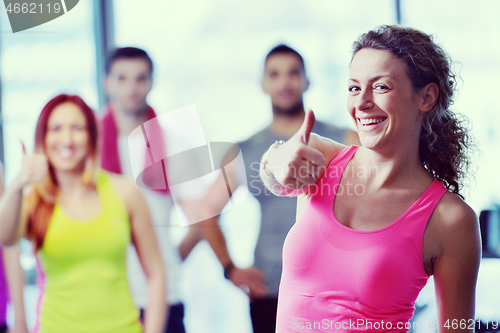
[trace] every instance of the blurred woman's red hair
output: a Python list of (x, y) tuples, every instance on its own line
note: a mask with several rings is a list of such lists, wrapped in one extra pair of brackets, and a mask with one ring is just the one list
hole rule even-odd
[[(42, 182), (34, 184), (26, 198), (26, 204), (23, 215), (27, 220), (27, 232), (28, 238), (33, 244), (35, 252), (42, 248), (43, 244), (54, 208), (59, 188), (53, 167), (49, 162), (49, 170), (48, 174)], [(89, 140), (89, 154), (86, 159), (82, 176), (82, 183), (87, 186), (95, 186), (95, 178), (97, 161), (98, 133), (98, 126), (92, 109), (78, 96), (61, 94), (55, 97), (48, 102), (42, 110), (37, 122), (35, 133), (35, 147), (34, 152), (40, 154), (45, 154), (45, 140), (47, 132), (49, 119), (52, 112), (57, 106), (66, 103), (72, 103), (78, 106), (82, 112), (86, 120)]]

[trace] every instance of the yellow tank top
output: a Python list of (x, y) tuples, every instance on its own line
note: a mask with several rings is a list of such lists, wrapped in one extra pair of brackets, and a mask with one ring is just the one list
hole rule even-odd
[(102, 170), (98, 175), (96, 186), (101, 206), (98, 216), (89, 220), (76, 220), (66, 215), (62, 207), (56, 203), (42, 249), (37, 254), (40, 294), (37, 309), (37, 319), (34, 332), (47, 333), (80, 333), (101, 333), (138, 333), (143, 331), (139, 319), (139, 313), (133, 303), (129, 288), (125, 261), (127, 246), (131, 239), (130, 223), (126, 208), (116, 192), (109, 175)]

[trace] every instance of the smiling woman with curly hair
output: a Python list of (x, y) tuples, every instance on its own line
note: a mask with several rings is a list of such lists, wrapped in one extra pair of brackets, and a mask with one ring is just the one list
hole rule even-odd
[(311, 329), (317, 332), (397, 331), (408, 332), (413, 314), (415, 301), (430, 275), (434, 276), (438, 309), (439, 332), (456, 331), (453, 323), (460, 322), (461, 332), (474, 332), (475, 289), (481, 253), (479, 230), (476, 215), (459, 194), (469, 165), (468, 147), (471, 143), (463, 117), (450, 110), (455, 83), (448, 56), (428, 35), (418, 30), (396, 26), (385, 26), (364, 34), (354, 43), (348, 85), (347, 108), (357, 128), (362, 147), (352, 146), (348, 147), (311, 133), (314, 123), (314, 114), (309, 111), (300, 130), (288, 142), (273, 145), (263, 157), (261, 177), (272, 193), (298, 197), (297, 221), (287, 236), (283, 250), (283, 272), (280, 287), (277, 324), (277, 332), (291, 332), (300, 329)]
[(472, 145), (472, 141), (467, 129), (468, 121), (465, 116), (451, 111), (450, 108), (453, 104), (453, 97), (456, 85), (455, 76), (450, 67), (451, 60), (445, 51), (439, 46), (433, 43), (431, 37), (421, 32), (415, 30), (385, 26), (375, 31), (371, 31), (363, 35), (353, 46), (354, 56), (356, 52), (364, 48), (370, 48), (390, 52), (405, 62), (406, 70), (415, 90), (421, 89), (430, 82), (437, 84), (439, 91), (436, 103), (431, 111), (426, 114), (422, 122), (422, 131), (420, 139), (420, 158), (423, 164), (433, 177), (444, 184), (451, 191), (460, 195), (463, 179), (467, 177), (467, 173), (470, 162), (468, 152)]

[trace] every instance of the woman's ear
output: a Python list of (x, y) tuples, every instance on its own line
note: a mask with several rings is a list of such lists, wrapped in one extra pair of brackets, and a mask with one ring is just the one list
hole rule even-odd
[(433, 82), (428, 84), (421, 90), (421, 98), (420, 111), (425, 112), (432, 110), (432, 109), (436, 103), (439, 95), (439, 88), (436, 83)]

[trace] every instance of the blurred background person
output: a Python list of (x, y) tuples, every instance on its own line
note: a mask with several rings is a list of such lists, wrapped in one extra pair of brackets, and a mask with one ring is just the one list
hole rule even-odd
[[(106, 66), (105, 88), (109, 100), (101, 123), (102, 137), (102, 152), (101, 156), (102, 168), (111, 172), (117, 173), (135, 181), (131, 164), (131, 158), (140, 160), (139, 163), (144, 163), (147, 151), (137, 151), (134, 156), (130, 156), (128, 139), (131, 131), (157, 116), (154, 110), (147, 102), (147, 98), (152, 86), (153, 62), (144, 50), (133, 47), (116, 48), (108, 56)], [(165, 329), (165, 333), (184, 333), (184, 306), (180, 295), (181, 259), (179, 253), (171, 238), (171, 232), (170, 217), (173, 206), (173, 199), (163, 175), (163, 170), (154, 167), (162, 167), (159, 163), (146, 170), (144, 176), (155, 182), (162, 181), (166, 184), (165, 189), (151, 190), (153, 184), (144, 184), (149, 188), (139, 188), (147, 203), (150, 211), (156, 236), (160, 247), (167, 283), (167, 291), (165, 298), (169, 315)], [(136, 251), (132, 245), (128, 247), (127, 266), (128, 277), (135, 304), (141, 309), (141, 316), (148, 311), (148, 293), (145, 275)], [(167, 133), (157, 124), (154, 133), (148, 139), (168, 151), (165, 140)], [(198, 237), (193, 233), (181, 243), (188, 248), (193, 241), (191, 237)], [(166, 161), (166, 175), (173, 168)], [(174, 138), (168, 137), (169, 140), (181, 140), (178, 136)], [(183, 205), (189, 205), (184, 200)]]
[[(126, 276), (125, 260), (127, 245), (132, 241), (140, 254), (141, 262), (146, 272), (151, 310), (145, 318), (144, 332), (161, 332), (165, 318), (165, 306), (164, 302), (165, 284), (164, 271), (156, 239), (152, 230), (149, 212), (142, 196), (133, 184), (119, 176), (112, 176), (95, 165), (97, 158), (97, 123), (91, 109), (77, 96), (59, 95), (50, 100), (43, 109), (38, 120), (35, 135), (35, 154), (27, 154), (23, 145), (24, 153), (22, 167), (10, 188), (5, 192), (0, 203), (0, 245), (11, 245), (22, 237), (27, 237), (32, 243), (38, 259), (40, 296), (38, 303), (38, 315), (34, 332), (143, 332), (143, 328), (139, 320), (139, 312), (134, 306)], [(27, 197), (23, 196), (23, 189), (29, 190)]]

